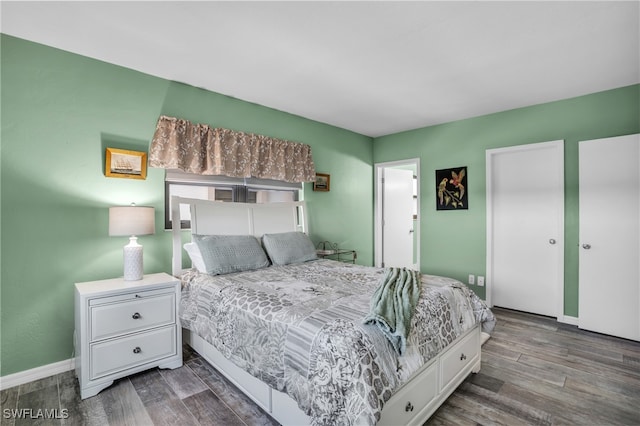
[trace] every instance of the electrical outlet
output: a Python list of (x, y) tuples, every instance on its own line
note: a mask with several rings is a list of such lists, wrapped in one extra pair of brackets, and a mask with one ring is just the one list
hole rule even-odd
[(480, 286), (484, 286), (485, 283), (484, 276), (478, 276), (478, 278), (477, 285)]
[(468, 279), (468, 284), (473, 285), (474, 285), (475, 281), (475, 276), (473, 274), (469, 274)]

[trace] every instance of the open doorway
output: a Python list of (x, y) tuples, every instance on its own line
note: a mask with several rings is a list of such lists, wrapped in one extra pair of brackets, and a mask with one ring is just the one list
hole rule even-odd
[(377, 163), (375, 169), (375, 265), (379, 267), (405, 267), (419, 270), (420, 248), (419, 214), (420, 216), (419, 184), (420, 180), (419, 159), (408, 159), (393, 162)]

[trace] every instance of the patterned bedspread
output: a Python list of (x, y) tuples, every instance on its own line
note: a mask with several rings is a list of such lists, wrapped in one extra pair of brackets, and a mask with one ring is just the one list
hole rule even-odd
[(184, 274), (180, 313), (183, 326), (202, 337), (238, 366), (274, 388), (291, 396), (315, 424), (376, 424), (385, 401), (421, 366), (467, 330), (482, 322), (483, 331), (490, 332), (495, 322), (493, 315), (483, 302), (467, 287), (455, 280), (427, 275), (422, 276), (423, 288), (412, 320), (406, 353), (400, 357), (376, 326), (362, 324), (362, 320), (369, 311), (369, 302), (385, 270), (321, 259), (305, 263), (271, 267), (254, 271), (215, 276), (201, 274), (193, 270)]

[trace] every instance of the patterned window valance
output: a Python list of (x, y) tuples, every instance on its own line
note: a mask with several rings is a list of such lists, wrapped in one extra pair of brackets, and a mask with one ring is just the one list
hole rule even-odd
[(248, 178), (253, 177), (278, 180), (288, 182), (311, 182), (315, 180), (315, 169), (309, 145), (273, 138), (266, 136), (220, 128), (215, 128), (202, 124), (195, 124), (183, 119), (161, 116), (158, 121), (155, 133), (150, 147), (149, 158), (149, 166), (168, 169), (177, 169), (190, 173), (204, 175), (219, 175)]

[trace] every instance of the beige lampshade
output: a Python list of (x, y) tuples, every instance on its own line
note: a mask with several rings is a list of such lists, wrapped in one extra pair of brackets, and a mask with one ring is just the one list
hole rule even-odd
[(127, 206), (123, 207), (109, 207), (109, 236), (120, 236), (145, 235), (154, 234), (155, 230), (155, 219), (153, 207), (133, 206)]

